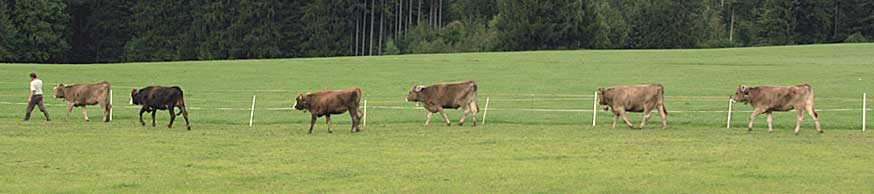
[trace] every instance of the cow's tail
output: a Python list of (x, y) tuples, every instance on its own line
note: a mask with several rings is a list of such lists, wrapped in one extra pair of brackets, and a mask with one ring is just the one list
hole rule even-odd
[(813, 88), (811, 85), (804, 83), (806, 84), (801, 84), (807, 88), (809, 92), (809, 95), (807, 99), (807, 103), (811, 106), (811, 111), (813, 111), (814, 115), (814, 116), (818, 118), (818, 114), (815, 110), (814, 105), (815, 93)]
[[(355, 107), (360, 107), (362, 98), (363, 98), (363, 94), (361, 90), (362, 89), (355, 87), (357, 88), (353, 88), (353, 93), (352, 91), (351, 97), (354, 102)], [(356, 113), (358, 114), (357, 116), (359, 120), (363, 115), (361, 111), (360, 110)], [(351, 115), (351, 112), (350, 113)]]
[(664, 104), (664, 86), (661, 84), (657, 84), (658, 88), (658, 92), (659, 92), (657, 101), (665, 115), (668, 115), (668, 112), (666, 107)]
[(106, 104), (105, 109), (105, 111), (111, 111), (112, 107), (112, 101), (111, 97), (112, 97), (111, 91), (112, 93), (111, 86), (107, 81), (104, 81), (100, 83), (105, 83), (107, 87), (105, 89), (105, 101), (104, 103)]
[(178, 96), (180, 97), (178, 101), (177, 102), (177, 106), (176, 106), (179, 110), (180, 111), (176, 113), (177, 116), (181, 115), (185, 110), (186, 112), (185, 107), (184, 94), (181, 88), (177, 86), (174, 86), (172, 87), (178, 90), (180, 95)]

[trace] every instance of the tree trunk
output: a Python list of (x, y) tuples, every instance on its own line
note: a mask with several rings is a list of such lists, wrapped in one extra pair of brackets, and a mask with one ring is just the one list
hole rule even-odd
[(365, 49), (366, 47), (366, 40), (367, 32), (366, 28), (367, 24), (367, 9), (366, 11), (367, 0), (365, 0), (363, 6), (364, 4), (364, 8), (362, 10), (362, 29), (361, 41), (360, 56), (364, 56), (366, 51)]
[(371, 4), (370, 9), (371, 7), (370, 14), (370, 21), (369, 40), (369, 44), (368, 55), (372, 56), (373, 54), (373, 43), (374, 23), (374, 14), (376, 10), (374, 9), (375, 7), (375, 0), (370, 0)]
[(438, 7), (438, 14), (437, 19), (438, 17), (437, 26), (438, 28), (442, 27), (442, 7), (443, 9), (442, 1), (444, 0), (439, 0)]
[(413, 0), (410, 0), (410, 3), (408, 3), (409, 11), (408, 9), (408, 14), (409, 16), (408, 21), (405, 27), (406, 27), (405, 32), (408, 32), (410, 27), (412, 24), (412, 20), (413, 16), (412, 13), (413, 8), (412, 3), (413, 5)]
[(733, 42), (734, 25), (735, 21), (735, 17), (734, 4), (732, 4), (731, 12), (730, 27), (730, 33), (729, 38), (730, 42)]
[(420, 25), (420, 24), (422, 20), (422, 8), (423, 0), (419, 0), (418, 3), (417, 14), (417, 18), (416, 22), (417, 26)]
[(403, 0), (398, 0), (396, 14), (396, 18), (395, 39), (396, 39), (401, 36), (400, 35), (402, 27), (402, 21), (403, 21), (402, 17), (402, 13), (403, 7), (402, 8), (403, 2)]
[(384, 0), (380, 0), (380, 9), (380, 22), (379, 27), (380, 27), (379, 31), (378, 40), (377, 55), (382, 55), (383, 37), (383, 30), (385, 29), (384, 22), (384, 16), (385, 14), (383, 9), (381, 8), (384, 8)]
[(354, 54), (352, 55), (358, 56), (359, 50), (358, 43), (359, 45), (359, 36), (360, 30), (359, 32), (360, 19), (356, 18), (355, 20), (355, 24), (354, 43)]
[(834, 26), (832, 39), (836, 41), (841, 41), (836, 39), (838, 39), (838, 38), (839, 18), (839, 13), (840, 15), (839, 8), (839, 1), (837, 0), (835, 0), (833, 1), (834, 5), (834, 11), (833, 15), (834, 19), (833, 26)]

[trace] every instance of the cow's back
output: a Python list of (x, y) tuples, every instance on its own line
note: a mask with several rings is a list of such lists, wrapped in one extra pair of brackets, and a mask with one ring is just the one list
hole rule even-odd
[(153, 103), (164, 105), (171, 105), (175, 104), (183, 98), (183, 94), (181, 88), (173, 86), (175, 87), (154, 87), (152, 91), (149, 96)]
[(307, 95), (307, 100), (310, 105), (310, 111), (319, 115), (330, 114), (338, 114), (349, 110), (350, 109), (357, 109), (363, 94), (359, 88), (352, 88), (347, 90), (335, 91), (323, 91), (312, 93)]
[(750, 88), (749, 93), (749, 98), (750, 104), (754, 107), (762, 107), (769, 110), (784, 111), (790, 110), (797, 106), (803, 106), (809, 103), (813, 103), (813, 94), (812, 87), (807, 84), (800, 84), (802, 85), (786, 86), (762, 86)]
[(104, 81), (99, 83), (89, 84), (78, 84), (65, 87), (65, 99), (72, 102), (76, 105), (92, 105), (97, 104), (100, 102), (104, 102), (108, 100), (108, 92), (110, 88), (110, 84)]
[(430, 99), (434, 104), (442, 106), (445, 108), (458, 108), (476, 100), (477, 84), (473, 81), (464, 81), (466, 82), (443, 84), (436, 84), (426, 88), (427, 95), (435, 99)]
[(605, 95), (609, 100), (611, 105), (624, 107), (630, 111), (636, 112), (643, 111), (644, 106), (654, 107), (658, 104), (663, 103), (664, 96), (664, 87), (660, 84), (651, 84), (649, 85), (640, 85), (622, 86), (611, 88), (606, 91)]

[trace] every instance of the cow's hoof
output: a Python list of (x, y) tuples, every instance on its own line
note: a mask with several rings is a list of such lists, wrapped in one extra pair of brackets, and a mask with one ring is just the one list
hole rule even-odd
[(795, 134), (794, 132), (794, 135), (798, 135), (800, 134), (796, 132)]
[(770, 130), (767, 132), (772, 133), (775, 131)]
[(192, 129), (190, 127), (186, 127), (188, 128), (186, 129), (190, 131)]
[(447, 123), (446, 125), (447, 127), (451, 127), (451, 123)]
[(463, 126), (464, 123), (458, 123), (458, 126)]
[(823, 131), (819, 131), (818, 130), (819, 134), (823, 134), (825, 132)]
[(84, 121), (89, 122), (91, 121), (86, 119), (86, 120)]

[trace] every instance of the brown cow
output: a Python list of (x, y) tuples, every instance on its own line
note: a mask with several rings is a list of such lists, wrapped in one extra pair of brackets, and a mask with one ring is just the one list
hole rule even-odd
[(359, 111), (359, 107), (362, 96), (362, 91), (358, 88), (350, 88), (350, 89), (335, 91), (322, 91), (314, 93), (298, 94), (295, 103), (294, 108), (305, 112), (308, 111), (311, 113), (311, 125), (309, 129), (309, 134), (312, 134), (314, 125), (318, 117), (325, 116), (327, 125), (330, 133), (332, 133), (331, 122), (331, 114), (341, 114), (347, 111), (349, 112), (352, 120), (352, 132), (359, 132), (360, 130), (359, 123), (362, 116)]
[[(142, 114), (149, 111), (152, 115), (152, 126), (155, 127), (156, 125), (155, 117), (158, 110), (168, 110), (170, 117), (168, 128), (172, 128), (175, 119), (179, 114), (183, 115), (186, 125), (187, 130), (191, 130), (183, 92), (180, 87), (176, 86), (169, 87), (155, 86), (149, 86), (138, 90), (134, 88), (131, 93), (131, 103), (135, 105), (142, 105), (141, 109), (139, 112), (139, 120), (141, 125), (145, 126), (145, 123), (142, 118)], [(177, 108), (181, 111), (179, 113), (175, 113), (175, 108)]]
[(652, 84), (648, 85), (640, 85), (622, 86), (611, 88), (598, 88), (599, 99), (599, 104), (604, 106), (604, 110), (612, 109), (613, 116), (613, 123), (611, 128), (614, 128), (620, 115), (629, 128), (633, 128), (626, 115), (626, 112), (643, 112), (644, 114), (640, 127), (641, 129), (644, 128), (651, 115), (651, 111), (657, 108), (661, 116), (662, 128), (666, 128), (666, 120), (667, 112), (664, 103), (664, 86), (661, 84)]
[(406, 97), (406, 101), (411, 101), (423, 104), (425, 109), (429, 111), (425, 122), (424, 126), (428, 126), (432, 117), (433, 113), (440, 112), (448, 127), (452, 125), (443, 109), (447, 108), (455, 109), (460, 108), (464, 111), (459, 122), (459, 126), (463, 125), (465, 119), (469, 113), (472, 113), (473, 123), (476, 127), (478, 107), (476, 100), (477, 84), (473, 80), (455, 83), (448, 83), (436, 84), (429, 86), (413, 86)]
[(751, 131), (753, 126), (754, 121), (759, 114), (766, 113), (767, 117), (769, 132), (773, 132), (772, 125), (772, 112), (775, 111), (783, 112), (793, 110), (797, 110), (797, 119), (794, 133), (797, 135), (800, 129), (800, 126), (804, 118), (802, 112), (806, 110), (808, 114), (814, 119), (817, 131), (823, 134), (818, 116), (814, 109), (814, 92), (812, 86), (808, 84), (802, 84), (791, 86), (770, 86), (748, 87), (744, 85), (739, 85), (732, 100), (745, 103), (751, 105), (754, 109), (749, 121), (748, 130)]
[(67, 109), (66, 118), (68, 119), (73, 108), (74, 107), (82, 107), (82, 112), (86, 121), (89, 121), (89, 119), (86, 108), (87, 105), (99, 105), (104, 113), (103, 122), (110, 122), (109, 114), (112, 107), (109, 96), (111, 87), (109, 82), (103, 81), (103, 82), (88, 84), (77, 84), (68, 86), (60, 83), (54, 88), (55, 98), (60, 98), (67, 102)]

